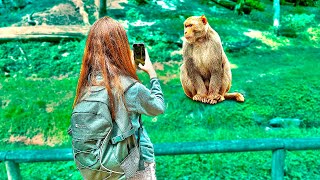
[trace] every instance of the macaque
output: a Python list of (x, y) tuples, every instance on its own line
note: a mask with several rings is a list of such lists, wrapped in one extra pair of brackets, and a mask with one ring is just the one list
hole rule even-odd
[(187, 96), (195, 101), (199, 101), (204, 103), (215, 104), (226, 99), (233, 99), (240, 102), (244, 101), (243, 95), (237, 92), (233, 93), (226, 93), (230, 90), (232, 77), (230, 68), (230, 64), (222, 47), (222, 44), (218, 33), (209, 26), (206, 16), (202, 15), (203, 16), (193, 16), (186, 19), (184, 23), (184, 35), (185, 39), (183, 45), (183, 63), (180, 68), (180, 79), (184, 91)]

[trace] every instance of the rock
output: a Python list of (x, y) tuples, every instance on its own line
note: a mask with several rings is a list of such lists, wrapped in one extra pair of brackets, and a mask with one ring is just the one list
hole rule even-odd
[(283, 118), (278, 117), (274, 118), (269, 121), (269, 125), (272, 127), (280, 127), (284, 128), (293, 127), (299, 127), (302, 121), (302, 120), (297, 119), (293, 118)]

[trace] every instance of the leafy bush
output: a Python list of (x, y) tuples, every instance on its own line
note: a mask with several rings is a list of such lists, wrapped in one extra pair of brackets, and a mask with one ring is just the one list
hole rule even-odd
[(296, 5), (309, 6), (315, 6), (316, 1), (319, 1), (317, 0), (281, 0), (283, 1), (293, 3)]
[[(238, 4), (238, 5), (235, 6), (240, 6), (239, 7), (243, 5), (246, 5), (252, 7), (249, 9), (256, 9), (260, 11), (263, 11), (265, 8), (265, 4), (260, 1), (262, 0), (229, 0), (232, 1)], [(206, 0), (201, 0), (201, 3), (206, 4), (212, 4), (212, 2), (218, 2), (220, 1)], [(227, 2), (226, 4), (228, 4)], [(234, 7), (236, 8), (238, 7)]]
[(142, 5), (147, 4), (151, 1), (149, 0), (135, 0), (138, 5)]
[(246, 5), (250, 6), (255, 9), (257, 9), (261, 11), (262, 11), (266, 8), (265, 7), (264, 3), (261, 2), (261, 0), (246, 0), (245, 3)]
[(283, 17), (283, 24), (286, 26), (291, 28), (295, 30), (300, 30), (306, 27), (306, 25), (310, 24), (315, 22), (315, 15), (313, 14), (309, 15), (305, 14), (290, 14), (288, 15)]

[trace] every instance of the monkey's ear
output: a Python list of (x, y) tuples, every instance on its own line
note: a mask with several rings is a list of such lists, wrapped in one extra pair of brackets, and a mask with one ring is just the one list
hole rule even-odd
[(208, 22), (207, 19), (204, 14), (203, 16), (202, 14), (201, 19), (201, 20), (205, 26)]

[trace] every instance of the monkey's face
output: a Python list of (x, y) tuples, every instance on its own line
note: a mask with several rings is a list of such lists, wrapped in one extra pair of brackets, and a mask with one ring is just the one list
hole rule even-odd
[(206, 17), (204, 15), (202, 16), (193, 16), (186, 19), (184, 23), (184, 36), (187, 42), (191, 44), (195, 42), (200, 39), (206, 35), (207, 31), (209, 25), (208, 25)]

